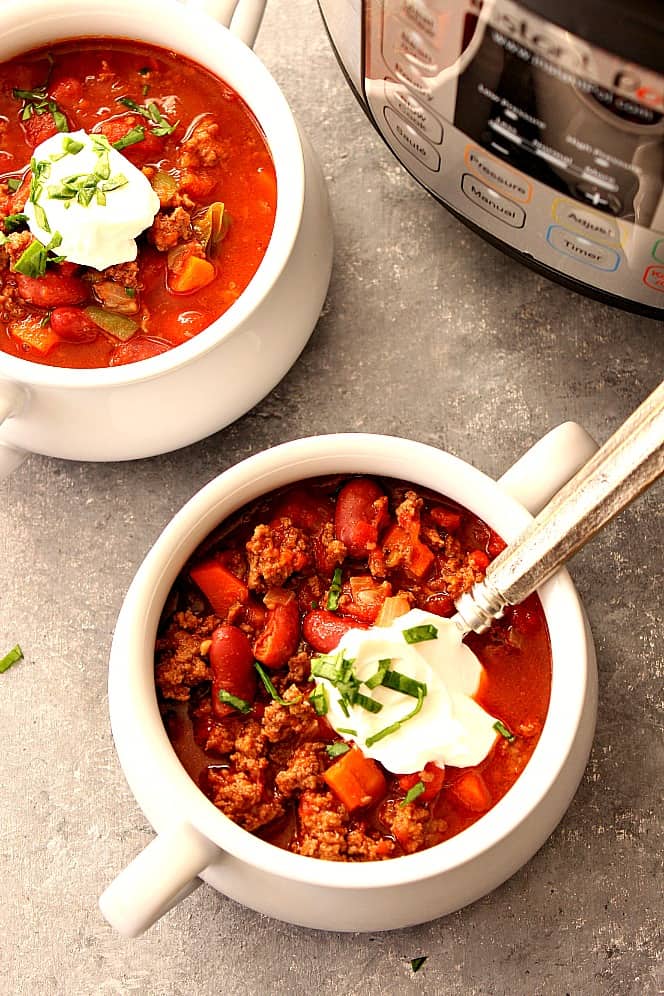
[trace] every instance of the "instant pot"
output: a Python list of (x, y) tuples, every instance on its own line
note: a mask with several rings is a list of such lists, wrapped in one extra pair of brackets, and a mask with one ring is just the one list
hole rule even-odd
[(432, 195), (486, 239), (532, 267), (578, 291), (633, 311), (661, 318), (664, 305), (664, 4), (659, 0), (534, 0), (518, 3), (507, 0), (317, 0), (338, 60), (366, 113), (399, 161)]

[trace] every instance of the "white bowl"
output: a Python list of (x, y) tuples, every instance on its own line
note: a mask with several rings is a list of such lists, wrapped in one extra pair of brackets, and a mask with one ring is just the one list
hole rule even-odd
[[(357, 472), (404, 479), (445, 494), (478, 515), (508, 541), (519, 535), (531, 515), (496, 482), (452, 455), (409, 440), (367, 434), (340, 434), (296, 440), (250, 457), (207, 485), (174, 517), (150, 551), (132, 583), (118, 619), (110, 657), (109, 696), (112, 729), (120, 761), (137, 801), (159, 835), (113, 882), (99, 901), (105, 917), (124, 934), (137, 935), (199, 883), (195, 875), (239, 902), (280, 919), (310, 927), (344, 931), (375, 931), (418, 923), (453, 911), (487, 893), (525, 863), (547, 838), (564, 813), (579, 783), (591, 747), (596, 713), (596, 675), (594, 649), (577, 594), (566, 571), (560, 571), (539, 590), (550, 632), (553, 664), (551, 700), (541, 738), (523, 774), (492, 810), (457, 836), (423, 852), (385, 861), (345, 864), (306, 857), (281, 850), (241, 829), (213, 806), (186, 773), (168, 740), (158, 709), (153, 670), (156, 630), (166, 597), (178, 573), (198, 544), (223, 520), (247, 502), (278, 487), (313, 476)], [(562, 485), (597, 447), (578, 426), (567, 422), (539, 443), (506, 475), (505, 484), (534, 508)], [(525, 482), (536, 480), (538, 495), (526, 494)]]
[(295, 361), (313, 331), (328, 289), (332, 260), (332, 227), (327, 192), (321, 170), (274, 79), (249, 47), (206, 14), (177, 3), (158, 0), (91, 0), (83, 5), (61, 0), (4, 0), (0, 7), (0, 60), (6, 60), (28, 50), (58, 40), (88, 35), (138, 39), (176, 51), (209, 69), (237, 91), (255, 115), (266, 136), (276, 170), (278, 194), (274, 230), (262, 263), (245, 291), (226, 313), (188, 342), (155, 357), (115, 368), (84, 370), (49, 367), (0, 353), (0, 477), (11, 471), (27, 451), (80, 460), (123, 460), (149, 456), (187, 445), (217, 431), (250, 409), (278, 383)]

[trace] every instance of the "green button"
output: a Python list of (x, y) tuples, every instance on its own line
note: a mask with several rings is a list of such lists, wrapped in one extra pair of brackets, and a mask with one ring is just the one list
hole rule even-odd
[(659, 262), (664, 263), (664, 239), (659, 239), (654, 245), (652, 249), (652, 257)]

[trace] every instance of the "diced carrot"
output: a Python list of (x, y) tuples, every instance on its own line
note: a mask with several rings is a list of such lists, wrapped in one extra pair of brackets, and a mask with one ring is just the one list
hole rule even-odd
[(214, 265), (206, 259), (195, 255), (189, 255), (175, 273), (171, 273), (169, 279), (169, 285), (172, 290), (178, 293), (190, 293), (203, 287), (212, 282), (216, 273)]
[(245, 604), (249, 598), (248, 586), (215, 558), (195, 565), (190, 570), (190, 577), (203, 592), (207, 598), (216, 614), (225, 619), (232, 606), (238, 603)]
[(51, 348), (61, 342), (60, 338), (51, 328), (49, 324), (44, 325), (32, 317), (10, 323), (9, 330), (12, 337), (43, 355), (47, 354)]
[(489, 809), (491, 805), (491, 796), (482, 775), (478, 772), (470, 770), (464, 773), (449, 787), (466, 808), (474, 812), (483, 812)]
[(383, 774), (376, 762), (366, 757), (357, 747), (353, 747), (330, 767), (323, 775), (324, 780), (349, 811), (368, 806), (376, 802), (383, 797), (386, 791), (386, 782)]
[(416, 536), (419, 530), (417, 526), (409, 532), (400, 525), (393, 525), (384, 537), (382, 544), (388, 567), (396, 566), (399, 562), (403, 562), (412, 576), (419, 579), (424, 577), (434, 560), (434, 553)]

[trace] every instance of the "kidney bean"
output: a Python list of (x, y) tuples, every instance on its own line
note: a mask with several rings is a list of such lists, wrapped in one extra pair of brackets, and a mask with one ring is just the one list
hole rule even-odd
[(364, 558), (371, 549), (375, 548), (379, 532), (388, 522), (387, 497), (378, 485), (370, 478), (355, 478), (344, 485), (338, 495), (335, 513), (335, 535), (346, 547), (351, 557)]
[(306, 614), (303, 621), (303, 635), (306, 640), (318, 653), (329, 653), (337, 646), (343, 635), (353, 628), (364, 629), (368, 627), (352, 619), (339, 616), (329, 610), (315, 609)]
[(61, 338), (71, 342), (93, 342), (101, 329), (94, 323), (82, 309), (74, 306), (61, 306), (54, 309), (50, 316), (50, 325), (53, 331)]
[(109, 362), (109, 366), (117, 366), (135, 362), (155, 356), (165, 352), (170, 348), (168, 344), (140, 335), (136, 335), (131, 339), (116, 346)]
[(231, 705), (219, 701), (218, 693), (222, 689), (249, 703), (253, 702), (256, 691), (257, 675), (253, 665), (254, 657), (250, 642), (244, 632), (232, 625), (222, 624), (213, 631), (209, 651), (209, 659), (213, 677), (212, 682), (212, 706), (216, 717), (222, 718), (236, 711)]
[(282, 518), (289, 518), (295, 526), (308, 532), (314, 533), (321, 529), (324, 524), (332, 520), (333, 514), (333, 507), (326, 499), (318, 497), (303, 487), (297, 487), (286, 493), (276, 504), (273, 515), (273, 521)]
[(52, 271), (47, 271), (42, 277), (31, 277), (24, 274), (16, 273), (15, 277), (19, 294), (22, 299), (32, 305), (47, 309), (61, 306), (78, 304), (86, 300), (88, 292), (86, 284), (77, 277)]
[(253, 653), (257, 660), (271, 668), (278, 668), (284, 665), (297, 649), (300, 633), (298, 600), (294, 597), (287, 602), (275, 605), (268, 609), (267, 618), (264, 627), (255, 640), (253, 647)]

